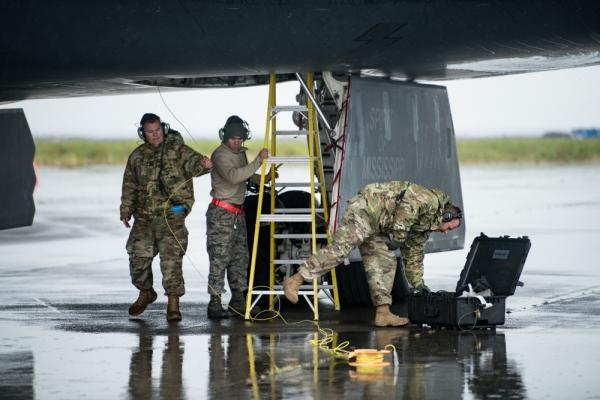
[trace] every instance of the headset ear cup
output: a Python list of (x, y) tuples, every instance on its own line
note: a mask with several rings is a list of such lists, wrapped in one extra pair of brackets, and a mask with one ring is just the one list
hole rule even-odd
[(252, 134), (249, 128), (247, 121), (243, 120), (243, 126), (245, 127), (246, 131), (245, 140), (250, 140), (252, 136)]
[(219, 137), (221, 141), (224, 141), (224, 129), (222, 128), (220, 129), (219, 130)]
[(442, 216), (442, 222), (447, 223), (445, 222), (450, 222), (455, 216), (455, 214), (451, 212), (444, 212)]
[(143, 127), (139, 126), (141, 127), (138, 127), (137, 132), (138, 135), (141, 140), (146, 141), (146, 139), (143, 131)]
[(163, 130), (163, 134), (166, 136), (170, 131), (170, 125), (167, 123), (161, 123)]

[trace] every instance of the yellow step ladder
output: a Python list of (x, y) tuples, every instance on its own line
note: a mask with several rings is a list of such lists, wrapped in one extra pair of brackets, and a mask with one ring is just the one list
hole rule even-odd
[[(245, 318), (250, 320), (250, 311), (263, 295), (269, 295), (269, 310), (274, 310), (274, 295), (283, 295), (282, 284), (275, 285), (275, 268), (284, 268), (286, 278), (293, 274), (292, 265), (301, 265), (305, 259), (275, 259), (275, 239), (311, 239), (312, 254), (317, 251), (317, 239), (331, 240), (328, 227), (329, 215), (323, 169), (321, 145), (316, 110), (321, 112), (314, 103), (314, 73), (309, 72), (305, 83), (300, 74), (296, 74), (307, 97), (306, 105), (282, 106), (276, 104), (276, 74), (270, 73), (270, 79), (264, 147), (269, 149), (269, 158), (263, 161), (261, 168), (261, 175), (250, 269)], [(269, 290), (254, 290), (254, 278), (256, 266), (258, 244), (261, 222), (270, 222), (270, 241)], [(300, 287), (299, 295), (305, 299), (314, 313), (314, 320), (319, 320), (318, 305), (318, 295), (321, 290), (331, 299), (328, 289), (333, 292), (333, 302), (336, 310), (340, 309), (336, 275), (334, 268), (331, 272), (331, 282), (325, 282), (325, 276), (313, 279), (312, 285), (304, 285)], [(276, 187), (299, 187), (310, 187), (310, 208), (276, 208)], [(308, 156), (277, 157), (277, 136), (285, 136), (307, 137), (308, 149)], [(307, 164), (310, 182), (291, 182), (277, 183), (276, 166), (282, 164)], [(285, 112), (297, 112), (302, 114), (308, 122), (307, 129), (303, 129), (288, 131), (276, 129), (277, 115)], [(311, 222), (311, 232), (307, 234), (276, 233), (276, 224), (286, 222)], [(262, 214), (262, 207), (264, 196), (264, 185), (267, 178), (267, 163), (270, 167), (270, 214)], [(316, 208), (315, 204), (316, 188), (315, 177), (318, 174), (322, 208)], [(326, 223), (325, 232), (317, 233), (317, 214), (321, 214)], [(312, 304), (308, 296), (313, 296)]]

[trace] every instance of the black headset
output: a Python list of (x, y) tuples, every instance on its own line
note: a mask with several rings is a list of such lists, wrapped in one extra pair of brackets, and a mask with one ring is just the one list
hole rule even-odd
[(155, 114), (151, 113), (145, 113), (141, 118), (139, 126), (137, 130), (138, 135), (142, 140), (146, 142), (147, 140), (144, 134), (143, 127), (146, 122), (151, 121), (158, 120), (160, 123), (163, 130), (163, 134), (166, 136), (170, 130), (170, 124), (162, 122), (159, 116)]
[(249, 130), (249, 126), (247, 122), (238, 117), (234, 115), (230, 117), (229, 117), (224, 127), (219, 130), (219, 137), (222, 142), (224, 141), (225, 134), (226, 128), (227, 130), (228, 125), (239, 124), (241, 124), (245, 131), (245, 133), (243, 139), (245, 141), (251, 139), (252, 135), (251, 131)]
[(456, 207), (457, 211), (453, 211), (447, 210), (449, 211), (444, 211), (442, 215), (442, 222), (444, 223), (452, 221), (454, 219), (462, 219), (463, 217), (462, 210), (458, 207), (454, 205), (452, 206)]

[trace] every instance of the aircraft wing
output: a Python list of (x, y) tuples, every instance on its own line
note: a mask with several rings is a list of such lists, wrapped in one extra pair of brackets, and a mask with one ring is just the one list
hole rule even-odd
[(203, 1), (191, 0), (131, 0), (75, 1), (8, 0), (0, 2), (2, 33), (0, 37), (0, 103), (28, 99), (142, 92), (155, 85), (178, 87), (223, 87), (265, 84), (267, 72), (276, 71), (281, 80), (291, 79), (295, 71), (331, 71), (427, 80), (470, 78), (600, 64), (600, 3), (596, 0), (464, 0), (460, 1), (434, 0), (425, 1), (341, 0), (274, 1), (256, 0)]

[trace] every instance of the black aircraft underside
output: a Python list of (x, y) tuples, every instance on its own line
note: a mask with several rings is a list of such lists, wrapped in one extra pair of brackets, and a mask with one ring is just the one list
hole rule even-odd
[(289, 73), (308, 70), (348, 72), (412, 79), (437, 80), (489, 76), (600, 64), (600, 2), (596, 0), (466, 0), (392, 1), (366, 0), (260, 1), (128, 0), (79, 1), (3, 0), (0, 4), (1, 35), (0, 40), (0, 103), (27, 99), (143, 92), (154, 85), (184, 87), (217, 87), (244, 86), (265, 83), (267, 72), (276, 71), (282, 80), (292, 79)]

